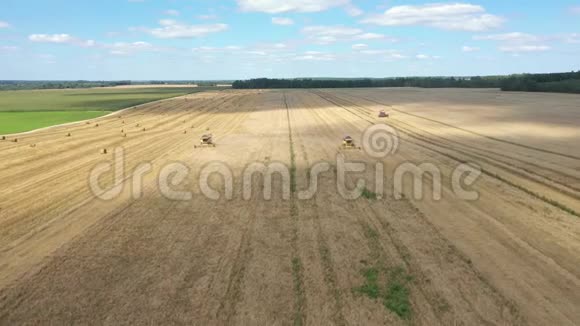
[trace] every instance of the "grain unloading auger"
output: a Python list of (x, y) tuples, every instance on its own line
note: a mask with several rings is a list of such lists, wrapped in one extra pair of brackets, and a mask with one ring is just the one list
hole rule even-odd
[(210, 147), (214, 147), (216, 146), (214, 142), (213, 141), (213, 135), (211, 134), (205, 134), (201, 136), (200, 143), (199, 145), (195, 145), (194, 148)]

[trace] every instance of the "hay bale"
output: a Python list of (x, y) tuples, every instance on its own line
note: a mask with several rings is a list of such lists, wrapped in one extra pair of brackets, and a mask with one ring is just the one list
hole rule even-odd
[(146, 131), (146, 128), (143, 128), (142, 131)]
[(86, 124), (89, 125), (92, 123), (89, 121), (87, 121)]
[(6, 140), (6, 136), (2, 136), (1, 139), (2, 140)]
[(107, 149), (101, 149), (100, 152), (102, 154), (107, 154), (108, 153)]
[(99, 126), (98, 122), (96, 125), (95, 123), (95, 127), (99, 127)]
[(71, 137), (71, 133), (67, 133), (66, 136), (67, 137)]
[(183, 133), (186, 134), (187, 134), (187, 130), (184, 130)]
[(12, 140), (12, 142), (17, 143), (18, 142), (18, 138), (16, 138)]

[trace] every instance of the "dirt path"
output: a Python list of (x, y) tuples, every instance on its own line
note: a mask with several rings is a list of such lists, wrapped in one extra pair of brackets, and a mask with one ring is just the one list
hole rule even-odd
[[(384, 325), (424, 325), (477, 324), (512, 325), (579, 324), (580, 295), (580, 220), (573, 214), (580, 211), (580, 166), (567, 129), (577, 113), (568, 108), (578, 97), (543, 97), (542, 106), (561, 98), (563, 105), (554, 110), (569, 117), (547, 118), (546, 124), (562, 123), (558, 130), (567, 140), (526, 138), (521, 130), (507, 137), (488, 125), (487, 130), (459, 108), (467, 103), (480, 109), (483, 122), (501, 112), (516, 126), (519, 118), (540, 126), (539, 108), (533, 108), (529, 117), (516, 110), (518, 103), (530, 103), (532, 99), (494, 93), (403, 90), (227, 91), (194, 94), (144, 106), (82, 125), (64, 126), (23, 135), (18, 143), (0, 142), (0, 177), (4, 185), (0, 191), (0, 324), (96, 324), (157, 324)], [(129, 176), (120, 195), (107, 202), (94, 197), (88, 185), (90, 170), (99, 163), (111, 161), (118, 146), (124, 148), (126, 176), (145, 161), (152, 165), (152, 171), (144, 175), (141, 197), (135, 200)], [(346, 200), (337, 192), (337, 154), (352, 162), (364, 162), (368, 168), (383, 163), (385, 178), (383, 198)], [(398, 153), (383, 159), (371, 159), (362, 151), (340, 151), (341, 138), (349, 133), (358, 144), (365, 129), (381, 121), (375, 115), (383, 107), (395, 113), (387, 122), (398, 130), (402, 139)], [(431, 200), (431, 187), (426, 186), (423, 200), (413, 199), (412, 179), (404, 179), (403, 199), (396, 200), (392, 177), (397, 167), (406, 162), (435, 164), (442, 172), (442, 200)], [(475, 162), (486, 171), (473, 187), (481, 195), (477, 201), (458, 200), (449, 182), (454, 169), (462, 162)], [(199, 172), (211, 163), (224, 164), (233, 175), (233, 199), (224, 198), (225, 181), (213, 174), (208, 183), (223, 195), (217, 200), (205, 198), (199, 185)], [(190, 171), (185, 180), (172, 186), (173, 190), (192, 192), (192, 200), (172, 200), (161, 194), (158, 177), (164, 167), (178, 161)], [(287, 165), (287, 175), (273, 174), (272, 198), (265, 201), (263, 178), (254, 173), (250, 198), (244, 200), (246, 167), (254, 163)], [(368, 180), (366, 189), (375, 189), (374, 169), (347, 175), (346, 184), (352, 190), (360, 177)], [(201, 133), (213, 132), (218, 147), (193, 150)], [(407, 298), (390, 307), (383, 298), (387, 290)], [(312, 165), (328, 161), (330, 170), (317, 176), (310, 175)], [(300, 196), (316, 178), (319, 190), (308, 200)], [(380, 290), (376, 299), (369, 298), (374, 285)], [(112, 186), (112, 173), (100, 183)], [(400, 288), (388, 285), (402, 277)], [(447, 115), (446, 105), (458, 116)], [(108, 155), (98, 153), (107, 147)], [(421, 180), (427, 186), (432, 178)]]

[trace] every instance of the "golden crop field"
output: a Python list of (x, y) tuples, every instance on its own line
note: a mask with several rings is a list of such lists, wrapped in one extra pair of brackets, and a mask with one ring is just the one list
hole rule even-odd
[[(373, 89), (267, 90), (231, 90), (202, 92), (151, 103), (89, 121), (0, 139), (0, 324), (56, 324), (335, 325), (572, 325), (580, 323), (580, 105), (580, 95), (515, 93), (484, 89)], [(369, 155), (364, 132), (374, 126), (384, 126), (396, 146), (387, 156)], [(364, 171), (344, 173), (343, 162), (362, 164)], [(212, 133), (215, 147), (198, 147), (202, 135)], [(470, 167), (478, 174), (474, 181), (457, 170)], [(420, 178), (396, 172), (411, 165)], [(278, 173), (261, 178), (263, 167), (276, 167)], [(343, 137), (352, 136), (354, 149), (343, 148)], [(346, 199), (344, 193), (358, 190), (361, 196)], [(458, 195), (458, 186), (475, 197)], [(264, 195), (271, 178), (271, 199)], [(318, 187), (309, 197), (307, 191), (315, 182)], [(389, 114), (389, 118), (378, 118), (380, 109)]]

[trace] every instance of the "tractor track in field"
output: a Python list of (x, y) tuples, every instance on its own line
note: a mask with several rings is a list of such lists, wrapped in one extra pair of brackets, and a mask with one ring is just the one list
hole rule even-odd
[[(312, 208), (308, 211), (314, 214), (310, 216), (315, 222), (317, 250), (322, 264), (325, 283), (331, 294), (334, 301), (333, 309), (334, 308), (333, 318), (335, 325), (347, 325), (343, 312), (343, 305), (342, 294), (337, 284), (337, 273), (328, 242), (324, 234), (322, 225), (320, 219), (320, 213), (321, 209), (318, 203), (318, 194), (314, 194), (315, 197), (309, 200), (300, 200), (299, 205), (302, 209)], [(302, 143), (302, 157), (307, 167), (311, 167), (311, 163), (308, 157), (307, 152)], [(305, 179), (310, 180), (309, 169), (303, 171), (308, 174)], [(320, 149), (325, 153), (329, 154), (325, 148)], [(299, 133), (298, 133), (299, 140), (304, 140)], [(302, 102), (301, 107), (307, 107)], [(295, 101), (300, 99), (298, 98), (294, 98)]]
[(291, 119), (290, 108), (287, 98), (286, 93), (282, 93), (282, 99), (286, 112), (286, 116), (288, 127), (290, 166), (290, 217), (293, 223), (293, 233), (291, 237), (292, 257), (292, 270), (294, 282), (294, 289), (296, 298), (295, 303), (294, 326), (305, 325), (307, 317), (304, 312), (306, 301), (304, 290), (304, 274), (302, 261), (299, 255), (298, 244), (299, 239), (298, 228), (299, 213), (297, 200), (296, 177), (296, 154), (294, 148), (294, 142)]
[(256, 214), (251, 213), (257, 210), (258, 201), (254, 199), (250, 209), (247, 210), (250, 214), (249, 220), (246, 227), (243, 231), (239, 246), (235, 255), (233, 266), (230, 273), (228, 286), (222, 301), (217, 311), (217, 318), (221, 320), (227, 324), (231, 324), (236, 316), (236, 310), (237, 304), (241, 301), (242, 291), (242, 286), (246, 273), (246, 266), (252, 255), (252, 249), (250, 245), (256, 221)]
[[(245, 223), (245, 227), (242, 233), (240, 242), (237, 248), (229, 278), (227, 288), (216, 314), (217, 319), (227, 324), (233, 324), (237, 315), (237, 307), (242, 298), (242, 288), (246, 275), (248, 262), (252, 259), (253, 251), (251, 246), (257, 221), (257, 208), (260, 202), (257, 198), (252, 198), (245, 206), (249, 221)], [(260, 147), (256, 155), (252, 155), (256, 161), (264, 157), (264, 147)], [(247, 117), (250, 113), (246, 111), (245, 116)]]

